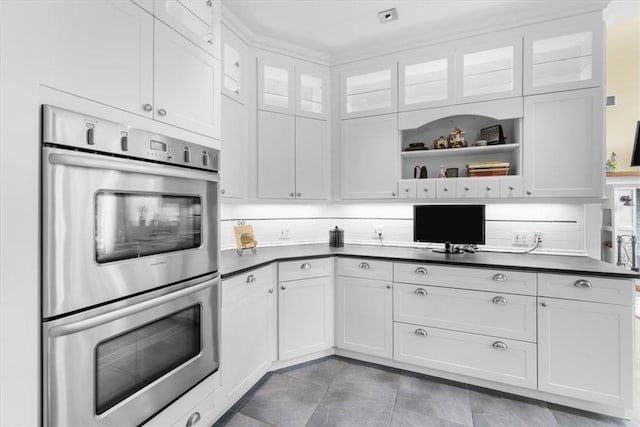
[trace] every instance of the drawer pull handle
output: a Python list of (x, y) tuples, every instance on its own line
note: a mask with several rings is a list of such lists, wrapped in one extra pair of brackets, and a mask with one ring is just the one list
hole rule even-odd
[(508, 302), (505, 297), (501, 296), (497, 296), (493, 298), (492, 301), (494, 304), (507, 305)]
[(306, 262), (302, 264), (301, 263), (300, 269), (305, 270), (309, 269), (311, 268), (311, 264)]
[(415, 269), (415, 273), (418, 274), (426, 275), (429, 272), (423, 267), (419, 267)]
[(543, 307), (547, 307), (548, 305), (548, 303), (546, 302), (541, 302), (540, 306), (541, 305)]
[(274, 289), (270, 289), (269, 288), (268, 293), (273, 294), (274, 293)]
[(370, 269), (370, 265), (369, 264), (365, 262), (362, 262), (359, 264), (359, 268), (364, 269)]
[(508, 347), (505, 343), (500, 341), (497, 341), (492, 344), (493, 349), (506, 350), (508, 349)]
[(593, 287), (591, 283), (587, 280), (581, 279), (582, 280), (577, 280), (574, 284), (575, 287), (582, 288), (591, 288)]
[(423, 329), (416, 329), (414, 333), (416, 334), (414, 335), (425, 337), (427, 336), (427, 331)]
[(504, 282), (508, 280), (507, 279), (506, 275), (502, 274), (503, 273), (498, 273), (493, 276), (493, 280), (496, 281)]
[(200, 421), (201, 417), (199, 412), (194, 412), (188, 419), (185, 426), (187, 427), (191, 427)]
[(286, 290), (286, 286), (281, 286), (281, 288), (280, 286), (281, 290)]
[(416, 295), (425, 296), (427, 295), (427, 291), (425, 289), (421, 288), (417, 288), (414, 292)]
[(246, 283), (252, 283), (256, 281), (254, 280), (256, 280), (254, 275), (250, 274), (251, 275), (248, 275), (246, 279)]

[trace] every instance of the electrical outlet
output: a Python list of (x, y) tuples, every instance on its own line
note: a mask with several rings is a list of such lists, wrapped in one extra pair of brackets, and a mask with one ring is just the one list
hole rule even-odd
[(289, 229), (285, 228), (284, 227), (281, 231), (279, 239), (282, 240), (289, 240), (290, 238), (290, 233)]
[(532, 234), (533, 238), (533, 242), (538, 242), (538, 247), (542, 246), (543, 240), (543, 233), (541, 232), (533, 232)]
[(383, 231), (384, 229), (382, 225), (377, 225), (373, 227), (373, 233), (372, 238), (378, 240), (382, 235), (383, 237)]
[(514, 232), (512, 236), (512, 245), (515, 246), (526, 246), (524, 247), (533, 246), (537, 240), (540, 247), (542, 243), (543, 233), (541, 232)]

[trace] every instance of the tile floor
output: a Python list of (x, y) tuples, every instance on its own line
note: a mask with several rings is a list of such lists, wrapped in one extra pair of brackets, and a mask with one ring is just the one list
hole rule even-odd
[(640, 427), (640, 423), (607, 417), (520, 397), (404, 371), (333, 356), (269, 374), (217, 422), (214, 427), (321, 426), (387, 427), (438, 426), (444, 427), (465, 426), (503, 426), (507, 427), (526, 426), (573, 426), (580, 427), (615, 426)]

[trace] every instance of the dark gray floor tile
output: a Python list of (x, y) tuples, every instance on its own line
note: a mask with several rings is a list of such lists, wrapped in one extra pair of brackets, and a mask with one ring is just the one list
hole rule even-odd
[(558, 424), (558, 426), (565, 427), (603, 427), (614, 426), (635, 427), (638, 425), (630, 421), (615, 418), (571, 408), (554, 405), (550, 405), (550, 409)]
[(307, 422), (326, 391), (325, 387), (279, 374), (273, 374), (240, 409), (240, 413), (261, 421), (280, 427), (295, 426), (303, 426)]
[(364, 427), (385, 427), (389, 426), (393, 407), (393, 401), (386, 403), (366, 398), (359, 395), (342, 390), (329, 390), (323, 398), (308, 423), (306, 427), (333, 426), (340, 426), (351, 427), (355, 426)]
[(421, 378), (409, 376), (401, 376), (396, 405), (394, 412), (405, 411), (411, 411), (429, 417), (433, 417), (460, 425), (469, 426), (473, 425), (469, 391), (465, 388)]
[(392, 419), (390, 427), (464, 427), (464, 425), (458, 424), (432, 416), (421, 413), (403, 409), (400, 410), (396, 407), (393, 412)]
[(237, 413), (223, 426), (228, 427), (269, 427), (272, 425), (254, 419), (244, 415), (240, 413)]
[(345, 366), (345, 363), (339, 360), (332, 358), (327, 358), (315, 363), (305, 365), (294, 369), (290, 369), (280, 372), (281, 374), (328, 387), (331, 382), (339, 371)]
[(397, 391), (399, 386), (400, 377), (397, 373), (358, 364), (345, 363), (344, 367), (337, 373), (330, 385), (329, 390), (350, 392), (356, 395), (378, 401), (382, 403), (389, 403), (393, 404), (396, 398)]
[(470, 394), (471, 405), (473, 416), (474, 426), (479, 427), (486, 426), (497, 427), (501, 426), (508, 427), (553, 427), (558, 425), (553, 415), (544, 402), (537, 401), (530, 399), (513, 399), (499, 394), (479, 392), (471, 389)]

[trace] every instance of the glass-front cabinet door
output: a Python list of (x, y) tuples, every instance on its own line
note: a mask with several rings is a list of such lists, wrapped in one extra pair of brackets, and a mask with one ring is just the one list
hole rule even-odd
[(292, 64), (275, 58), (267, 57), (259, 57), (258, 62), (258, 109), (283, 113), (294, 114), (295, 110), (294, 97), (295, 92), (294, 81), (294, 68)]
[(329, 83), (329, 73), (327, 67), (318, 66), (314, 66), (310, 64), (296, 64), (295, 68), (296, 80), (296, 115), (313, 118), (328, 119), (328, 101), (330, 88)]
[(246, 45), (230, 30), (223, 26), (222, 36), (223, 40), (222, 47), (222, 61), (223, 75), (222, 90), (224, 94), (237, 101), (244, 104), (245, 89), (246, 51)]
[(403, 60), (399, 62), (399, 111), (405, 111), (447, 105), (454, 103), (454, 65), (454, 52), (438, 55), (430, 55), (419, 59)]
[(372, 66), (366, 71), (361, 65), (356, 69), (342, 72), (342, 88), (341, 92), (342, 100), (342, 118), (364, 117), (397, 111), (397, 62), (391, 64)]
[(525, 35), (524, 44), (524, 94), (527, 95), (600, 86), (602, 82), (602, 56), (603, 32), (601, 19), (588, 18), (563, 20), (562, 25), (557, 25), (553, 28), (545, 28), (534, 34)]
[(456, 102), (461, 103), (480, 101), (513, 97), (522, 95), (522, 38), (505, 42), (499, 42), (487, 43), (467, 48), (461, 49), (456, 52), (457, 61), (456, 68), (457, 79)]

